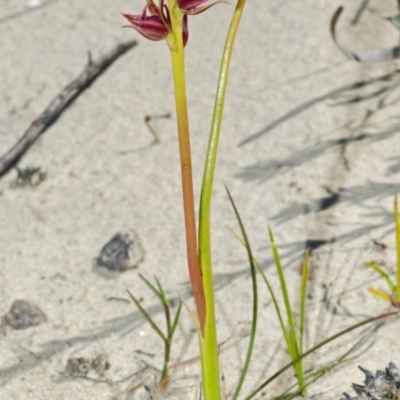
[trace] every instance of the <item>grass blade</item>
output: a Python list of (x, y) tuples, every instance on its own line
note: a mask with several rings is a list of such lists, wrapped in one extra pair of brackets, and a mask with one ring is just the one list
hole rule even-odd
[(386, 301), (390, 302), (392, 301), (392, 297), (385, 293), (380, 291), (373, 288), (369, 288), (368, 290), (373, 294), (378, 297)]
[(289, 330), (295, 326), (295, 323), (288, 293), (285, 279), (278, 249), (275, 243), (273, 234), (270, 226), (268, 229), (270, 237), (271, 247), (272, 247), (273, 255), (279, 278), (284, 302), (287, 314), (288, 322), (289, 326)]
[(173, 336), (179, 320), (182, 303), (179, 306), (171, 327), (171, 316), (170, 307), (164, 290), (159, 280), (155, 277), (157, 288), (149, 281), (144, 276), (140, 275), (140, 277), (152, 292), (157, 296), (163, 307), (165, 315), (167, 328), (167, 338), (158, 326), (141, 306), (135, 297), (128, 291), (129, 295), (135, 303), (139, 310), (152, 327), (164, 341), (164, 362), (160, 379), (160, 387), (164, 387), (168, 381), (168, 366), (170, 359), (171, 348)]
[[(280, 256), (274, 238), (273, 233), (270, 227), (268, 228), (273, 255), (279, 278), (283, 298), (287, 316), (288, 322), (288, 335), (289, 339), (288, 346), (288, 350), (291, 360), (297, 359), (300, 355), (297, 337), (295, 327), (295, 321), (293, 313), (291, 306), (285, 279), (282, 264), (281, 266)], [(301, 363), (295, 363), (294, 367), (299, 384), (304, 378), (304, 376)]]
[(174, 319), (170, 330), (169, 333), (169, 340), (172, 341), (172, 339), (179, 321), (180, 315), (181, 314), (182, 302), (180, 302)]
[(237, 0), (225, 43), (221, 62), (210, 133), (207, 150), (202, 182), (199, 211), (199, 218), (198, 253), (205, 299), (205, 306), (207, 314), (206, 326), (200, 325), (203, 329), (202, 336), (200, 343), (204, 398), (208, 400), (215, 399), (221, 399), (221, 392), (219, 378), (218, 344), (215, 312), (211, 249), (211, 229), (210, 225), (211, 207), (211, 202), (219, 139), (220, 134), (231, 59), (236, 36), (245, 5), (247, 0)]
[(156, 282), (159, 290), (157, 291), (154, 287), (154, 291), (158, 292), (158, 297), (163, 306), (166, 320), (167, 330), (167, 335), (169, 338), (169, 333), (171, 329), (171, 318), (170, 307), (164, 291), (162, 286), (156, 276), (155, 278)]
[(165, 292), (161, 284), (157, 278), (156, 276), (155, 278), (156, 282), (158, 287), (160, 296), (161, 298), (161, 302), (164, 304), (168, 304), (168, 300), (167, 300)]
[(249, 240), (241, 218), (234, 201), (227, 187), (226, 189), (233, 208), (240, 227), (244, 242), (247, 252), (250, 265), (251, 274), (252, 280), (253, 304), (252, 326), (246, 358), (239, 380), (238, 384), (234, 393), (231, 400), (236, 400), (239, 394), (247, 374), (254, 346), (257, 324), (258, 302), (258, 294), (257, 287), (256, 270)]
[(289, 334), (286, 328), (280, 309), (279, 305), (272, 287), (267, 278), (261, 266), (257, 260), (255, 258), (255, 261), (257, 268), (261, 274), (267, 287), (269, 291), (279, 320), (286, 344), (289, 349), (290, 343)]
[[(290, 346), (290, 342), (289, 333), (284, 322), (280, 308), (274, 292), (272, 287), (267, 277), (257, 259), (254, 256), (253, 260), (265, 283), (266, 284), (272, 299), (278, 318), (281, 328), (287, 347), (288, 349)], [(235, 237), (241, 242), (244, 247), (245, 245), (244, 241), (232, 230), (232, 229), (228, 228)]]
[[(310, 374), (306, 375), (302, 383), (305, 389), (316, 381), (328, 372), (337, 366), (345, 363), (350, 361), (354, 359), (354, 357), (346, 359), (340, 361), (334, 362), (326, 366), (324, 366)], [(289, 393), (288, 392), (299, 384), (297, 383), (293, 385), (283, 394), (278, 397), (277, 400), (290, 400), (302, 394), (301, 389), (296, 390), (295, 392)]]
[(396, 289), (396, 287), (395, 285), (388, 274), (380, 267), (375, 263), (371, 262), (367, 263), (365, 263), (365, 266), (371, 268), (375, 271), (385, 279), (390, 288), (391, 293), (395, 293)]
[(391, 312), (379, 315), (380, 316), (370, 318), (359, 323), (353, 325), (345, 329), (321, 342), (312, 348), (303, 353), (299, 358), (289, 363), (279, 370), (273, 375), (265, 381), (256, 389), (243, 400), (250, 400), (270, 383), (284, 372), (302, 359), (313, 353), (320, 348), (340, 337), (358, 328), (376, 321), (396, 315), (400, 315), (400, 311), (396, 312)]
[[(163, 301), (163, 299), (160, 293), (152, 283), (146, 279), (143, 275), (139, 274), (139, 276), (142, 280), (149, 288), (157, 297), (160, 301), (161, 303), (165, 303)], [(157, 278), (156, 279), (157, 281)]]
[(131, 294), (129, 290), (127, 291), (132, 301), (133, 301), (140, 312), (150, 325), (163, 340), (165, 341), (167, 340), (163, 333), (147, 312), (144, 309), (140, 304), (138, 300)]
[[(365, 338), (363, 337), (358, 341), (336, 361), (330, 363), (306, 375), (303, 382), (306, 388), (316, 381), (325, 374), (337, 366), (350, 361), (354, 360), (358, 355), (351, 357), (347, 358), (360, 344)], [(289, 392), (298, 385), (297, 383), (292, 385), (284, 392), (277, 398), (283, 400), (290, 400), (297, 396), (301, 394), (299, 389), (292, 393)]]
[(305, 307), (307, 288), (308, 273), (309, 261), (309, 252), (307, 249), (305, 256), (302, 271), (302, 275), (300, 295), (300, 315), (299, 320), (300, 318), (299, 329), (299, 353), (302, 354), (303, 352), (303, 344), (305, 321)]

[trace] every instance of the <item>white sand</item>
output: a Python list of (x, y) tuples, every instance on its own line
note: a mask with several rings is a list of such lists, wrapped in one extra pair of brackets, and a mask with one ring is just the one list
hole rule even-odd
[[(132, 30), (123, 30), (121, 12), (139, 13), (145, 1), (57, 0), (28, 11), (24, 0), (2, 0), (0, 4), (0, 153), (6, 152), (57, 93), (83, 69), (89, 49), (95, 58), (118, 43), (136, 37), (140, 44), (120, 59), (84, 93), (38, 141), (20, 163), (20, 167), (35, 166), (47, 171), (48, 178), (36, 188), (12, 188), (17, 172), (12, 171), (0, 181), (0, 299), (0, 315), (6, 313), (14, 300), (21, 298), (34, 302), (48, 314), (49, 323), (22, 331), (9, 330), (0, 340), (0, 400), (69, 399), (105, 399), (135, 383), (135, 377), (111, 385), (61, 375), (69, 358), (108, 355), (111, 367), (107, 375), (114, 383), (141, 369), (145, 362), (160, 368), (162, 361), (163, 345), (132, 304), (107, 298), (127, 298), (126, 288), (132, 291), (160, 324), (164, 324), (162, 309), (138, 277), (140, 272), (150, 279), (156, 274), (173, 299), (181, 293), (192, 306), (187, 280), (175, 118), (155, 122), (162, 143), (151, 147), (152, 136), (143, 122), (146, 114), (174, 113), (169, 56), (166, 44), (147, 42)], [(225, 227), (238, 228), (223, 185), (230, 187), (247, 228), (256, 255), (278, 289), (266, 231), (267, 225), (272, 225), (285, 264), (291, 295), (297, 306), (301, 257), (308, 241), (328, 241), (313, 253), (306, 348), (344, 328), (389, 308), (366, 291), (370, 285), (385, 289), (384, 283), (362, 265), (366, 261), (382, 262), (394, 272), (395, 258), (392, 213), (393, 196), (400, 191), (399, 178), (398, 61), (364, 65), (345, 59), (329, 38), (329, 19), (341, 1), (305, 0), (300, 2), (253, 0), (248, 3), (234, 53), (213, 198), (213, 251), (220, 342), (232, 337), (221, 357), (229, 392), (234, 386), (245, 355), (251, 311), (250, 277), (245, 251)], [(190, 39), (187, 49), (187, 74), (196, 194), (198, 198), (220, 55), (233, 5), (219, 5), (204, 14), (190, 19)], [(368, 350), (358, 358), (328, 374), (310, 389), (311, 394), (330, 388), (318, 397), (337, 400), (353, 381), (363, 382), (357, 364), (373, 370), (399, 360), (398, 320), (391, 321), (369, 338)], [(356, 27), (349, 25), (361, 0), (350, 0), (338, 28), (341, 42), (358, 49), (397, 45), (398, 32), (380, 17), (395, 15), (395, 1), (372, 1)], [(254, 360), (243, 393), (247, 393), (288, 361), (270, 297), (260, 280), (260, 318)], [(91, 269), (93, 259), (116, 232), (132, 229), (138, 233), (148, 256), (140, 268), (109, 279)], [(200, 378), (197, 364), (175, 369), (168, 390), (159, 398), (194, 399)], [(189, 315), (184, 311), (173, 349), (172, 361), (184, 360), (197, 355), (197, 341)], [(363, 335), (359, 331), (304, 361), (308, 370), (340, 356)], [(291, 379), (291, 372), (267, 389), (265, 399), (282, 392)], [(148, 399), (143, 388), (119, 399)], [(374, 239), (387, 244), (386, 251), (373, 243)], [(136, 349), (152, 353), (153, 357), (136, 353)], [(142, 376), (149, 380), (153, 373), (150, 369)], [(366, 82), (363, 87), (351, 87), (356, 82)]]

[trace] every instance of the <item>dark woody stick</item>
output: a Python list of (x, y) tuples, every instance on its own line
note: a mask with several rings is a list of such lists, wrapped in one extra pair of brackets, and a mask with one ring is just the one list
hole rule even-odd
[(26, 132), (10, 150), (0, 157), (0, 177), (4, 176), (12, 167), (14, 167), (21, 158), (38, 138), (43, 133), (50, 127), (68, 106), (72, 104), (81, 93), (86, 89), (117, 59), (122, 55), (135, 46), (138, 43), (134, 40), (118, 45), (95, 61), (92, 60), (89, 52), (89, 60), (88, 64), (80, 75), (63, 89), (59, 95), (52, 101), (44, 112), (36, 119), (32, 123)]

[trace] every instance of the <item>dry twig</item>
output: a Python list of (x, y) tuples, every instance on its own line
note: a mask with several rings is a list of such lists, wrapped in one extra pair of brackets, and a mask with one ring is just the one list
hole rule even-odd
[(83, 72), (74, 80), (64, 88), (58, 96), (54, 99), (43, 113), (35, 120), (32, 123), (26, 132), (12, 148), (0, 158), (0, 177), (6, 174), (20, 159), (43, 132), (52, 125), (65, 109), (86, 89), (95, 81), (98, 76), (102, 73), (118, 58), (136, 45), (137, 41), (133, 40), (118, 45), (95, 61), (92, 60), (89, 52), (89, 61)]
[(162, 118), (170, 118), (170, 113), (166, 113), (168, 114), (160, 115), (146, 115), (144, 121), (145, 119), (145, 123), (150, 131), (153, 137), (153, 144), (157, 144), (160, 143), (160, 139), (156, 131), (150, 123), (152, 120)]
[(358, 22), (362, 14), (365, 10), (370, 0), (362, 0), (362, 2), (358, 8), (356, 12), (354, 17), (351, 22), (351, 25), (356, 25)]
[(400, 46), (396, 46), (391, 48), (384, 48), (361, 50), (357, 51), (349, 50), (341, 45), (338, 41), (336, 35), (336, 26), (339, 19), (343, 11), (343, 6), (340, 6), (335, 12), (331, 19), (330, 28), (331, 35), (334, 42), (341, 52), (349, 58), (359, 62), (376, 62), (395, 59), (400, 58)]

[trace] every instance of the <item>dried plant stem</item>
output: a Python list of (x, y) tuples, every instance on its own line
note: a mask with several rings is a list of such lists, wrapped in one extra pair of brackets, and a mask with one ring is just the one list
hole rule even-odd
[(55, 97), (43, 113), (36, 119), (32, 123), (26, 132), (10, 150), (0, 157), (0, 177), (6, 174), (21, 158), (38, 138), (83, 91), (107, 68), (117, 59), (137, 44), (136, 40), (132, 40), (118, 45), (93, 62), (89, 53), (89, 63), (80, 75), (65, 87), (57, 97)]

